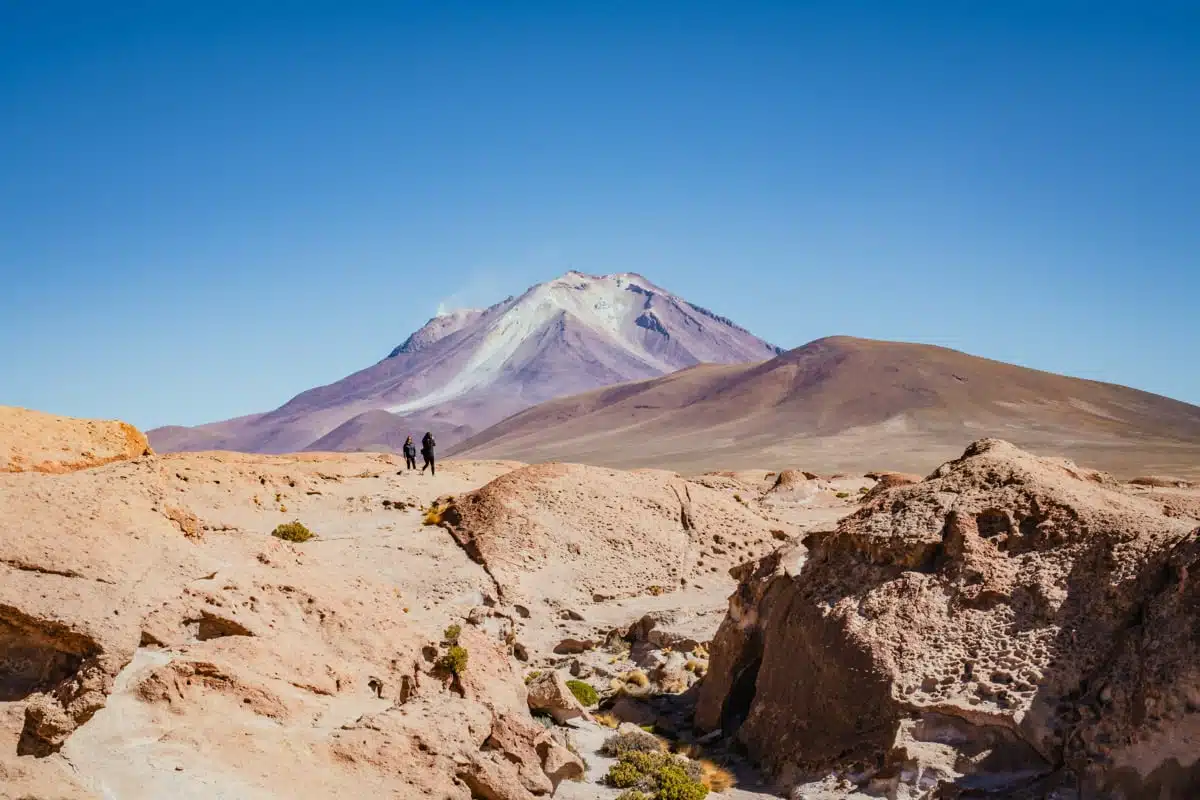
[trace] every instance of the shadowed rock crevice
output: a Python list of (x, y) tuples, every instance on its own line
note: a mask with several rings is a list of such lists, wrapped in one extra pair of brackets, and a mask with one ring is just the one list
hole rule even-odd
[(56, 622), (35, 619), (10, 606), (0, 605), (0, 702), (10, 702), (24, 699), (32, 694), (49, 691), (77, 672), (84, 660), (97, 654), (99, 649), (93, 640)]

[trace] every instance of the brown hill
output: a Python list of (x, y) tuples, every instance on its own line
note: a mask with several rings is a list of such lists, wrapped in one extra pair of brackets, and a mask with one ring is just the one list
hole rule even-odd
[(1000, 436), (1018, 444), (1069, 456), (1118, 473), (1164, 472), (1194, 475), (1200, 472), (1200, 407), (1123, 386), (1067, 377), (995, 361), (936, 346), (838, 337), (823, 338), (764, 362), (750, 365), (703, 365), (656, 379), (629, 383), (542, 404), (507, 419), (454, 448), (457, 456), (515, 458), (525, 461), (570, 460), (616, 467), (655, 466), (684, 470), (759, 466), (770, 463), (795, 464), (818, 470), (866, 470), (881, 467), (925, 473), (981, 436)]

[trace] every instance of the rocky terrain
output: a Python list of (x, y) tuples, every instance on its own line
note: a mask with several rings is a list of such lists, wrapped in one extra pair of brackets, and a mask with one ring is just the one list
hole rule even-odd
[[(1044, 796), (1187, 797), (1197, 788), (1196, 558), (1200, 492), (1183, 478), (1144, 475), (1132, 483), (985, 440), (929, 477), (891, 473), (831, 475), (804, 471), (807, 465), (698, 474), (500, 461), (448, 461), (435, 477), (406, 472), (391, 454), (151, 454), (125, 427), (4, 409), (4, 452), (17, 453), (28, 471), (0, 473), (0, 798), (321, 798), (344, 797), (612, 800), (643, 785), (645, 797), (852, 797)], [(613, 786), (630, 764), (613, 742), (638, 741), (676, 772)]]
[(656, 377), (696, 364), (755, 362), (775, 355), (779, 350), (721, 316), (689, 303), (634, 273), (594, 276), (570, 272), (485, 309), (468, 309), (439, 314), (374, 365), (330, 384), (301, 393), (274, 411), (188, 428), (174, 425), (148, 432), (155, 449), (168, 452), (220, 449), (248, 452), (337, 451), (398, 451), (406, 435), (434, 429), (445, 447), (523, 409), (550, 399), (634, 379)]
[[(999, 440), (982, 440), (921, 482), (884, 489), (828, 532), (815, 533), (734, 570), (740, 582), (712, 648), (710, 671), (701, 686), (695, 724), (736, 739), (798, 797), (944, 797), (948, 796), (1065, 797), (1184, 798), (1200, 794), (1200, 581), (1200, 524), (1194, 508), (1181, 514), (1169, 495), (1119, 484), (1107, 475), (1063, 461), (1035, 457)], [(1138, 485), (1175, 485), (1179, 482), (1141, 480)]]
[(776, 464), (798, 464), (810, 469), (861, 473), (885, 468), (925, 474), (960, 453), (969, 442), (992, 435), (1040, 452), (1068, 457), (1126, 477), (1148, 474), (1180, 474), (1200, 480), (1200, 407), (1125, 387), (1057, 375), (985, 359), (941, 347), (838, 336), (821, 339), (757, 364), (703, 365), (669, 375), (550, 401), (511, 417), (461, 443), (453, 454), (465, 458), (512, 458), (528, 462), (566, 460), (622, 468), (657, 467), (688, 472)]

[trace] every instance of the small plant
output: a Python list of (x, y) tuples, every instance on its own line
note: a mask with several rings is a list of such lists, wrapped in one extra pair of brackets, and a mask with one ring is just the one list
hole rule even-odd
[(574, 696), (583, 706), (588, 707), (596, 705), (599, 700), (599, 696), (595, 689), (589, 684), (583, 681), (574, 679), (566, 681), (566, 684)]
[(276, 493), (275, 494), (275, 501), (276, 503), (280, 503), (282, 498), (282, 494), (278, 492)]
[(683, 766), (678, 763), (674, 763), (661, 768), (656, 776), (658, 788), (655, 796), (657, 800), (704, 800), (710, 792), (709, 787), (691, 776)]
[(439, 525), (443, 522), (444, 507), (440, 507), (435, 503), (428, 508), (424, 510), (423, 524), (427, 526), (434, 526)]
[(456, 644), (448, 648), (447, 652), (437, 661), (437, 666), (443, 670), (451, 673), (456, 676), (460, 676), (464, 674), (466, 670), (468, 662), (468, 653), (466, 649)]
[(660, 753), (665, 751), (665, 745), (663, 741), (652, 734), (640, 731), (627, 731), (608, 737), (603, 743), (600, 751), (603, 755), (620, 758), (626, 753), (635, 752)]
[(539, 670), (535, 670), (525, 675), (524, 680), (525, 684), (528, 685), (541, 676), (542, 672)]
[(282, 513), (286, 513), (287, 509), (286, 505), (280, 503), (279, 510)]
[(615, 800), (654, 800), (652, 796), (644, 793), (636, 789), (628, 789), (620, 794)]
[(864, 486), (859, 488), (859, 494), (865, 495), (869, 492), (868, 488)]
[(546, 729), (551, 729), (555, 727), (556, 723), (552, 715), (547, 712), (538, 711), (531, 714), (532, 719)]
[(449, 642), (456, 645), (461, 634), (461, 625), (457, 624), (453, 624), (446, 628), (443, 635), (444, 640)]
[(316, 536), (308, 528), (298, 521), (278, 525), (272, 532), (272, 536), (284, 540), (296, 543), (306, 542)]
[(665, 588), (659, 585), (652, 585), (648, 587), (648, 593), (653, 596), (660, 596), (666, 592)]
[(850, 493), (843, 491), (841, 492), (837, 492), (835, 496), (840, 499), (844, 499), (850, 497)]

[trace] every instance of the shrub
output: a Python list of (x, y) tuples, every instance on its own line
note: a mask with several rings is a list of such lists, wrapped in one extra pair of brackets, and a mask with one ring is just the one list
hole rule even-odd
[(851, 495), (847, 492), (841, 491), (843, 492), (837, 492), (835, 496), (840, 499), (848, 498)]
[(617, 788), (635, 789), (641, 792), (652, 792), (655, 800), (703, 800), (709, 792), (708, 787), (700, 782), (698, 765), (662, 752), (653, 753), (632, 751), (622, 754), (617, 763), (612, 766), (606, 776), (606, 781)]
[(709, 788), (704, 784), (690, 776), (684, 767), (677, 762), (662, 767), (655, 776), (658, 788), (656, 795), (656, 800), (704, 800), (709, 793)]
[(626, 731), (609, 737), (603, 742), (600, 752), (605, 755), (619, 758), (628, 753), (634, 752), (653, 753), (661, 753), (666, 749), (662, 740), (652, 734), (640, 731)]
[(272, 532), (272, 536), (284, 540), (297, 543), (305, 542), (311, 539), (315, 536), (308, 528), (298, 521), (278, 525)]
[(528, 685), (541, 676), (542, 672), (539, 670), (535, 670), (525, 675), (524, 680), (525, 684)]
[(445, 508), (437, 506), (436, 503), (424, 510), (423, 524), (427, 526), (433, 526), (440, 525), (443, 520), (443, 516)]
[(652, 796), (644, 793), (636, 789), (628, 789), (620, 794), (615, 800), (653, 800)]
[(606, 781), (612, 786), (618, 788), (629, 788), (638, 785), (646, 775), (635, 766), (625, 761), (619, 761), (610, 768), (606, 776)]
[(589, 684), (580, 680), (569, 680), (565, 683), (578, 701), (585, 707), (589, 707), (597, 704), (599, 700), (599, 696), (595, 689)]
[(446, 628), (444, 632), (444, 639), (452, 644), (457, 644), (459, 637), (461, 634), (461, 625), (457, 624), (453, 624)]
[(441, 657), (437, 663), (440, 668), (453, 674), (459, 676), (465, 673), (468, 661), (468, 653), (466, 649), (456, 644), (448, 648), (446, 654)]

